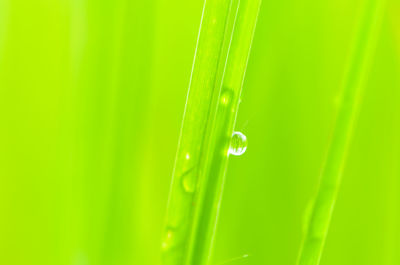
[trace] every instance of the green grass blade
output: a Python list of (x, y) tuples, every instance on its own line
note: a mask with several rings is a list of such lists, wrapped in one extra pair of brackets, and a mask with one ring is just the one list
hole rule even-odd
[(369, 0), (365, 2), (365, 7), (353, 53), (344, 83), (342, 98), (331, 143), (322, 172), (319, 189), (313, 204), (309, 217), (305, 236), (297, 264), (302, 265), (318, 265), (320, 261), (335, 203), (340, 186), (341, 179), (352, 133), (360, 103), (362, 88), (374, 50), (379, 34), (380, 22), (382, 18), (384, 9), (384, 0)]
[(236, 118), (242, 85), (260, 2), (259, 0), (237, 1), (209, 0), (205, 3), (192, 74), (175, 165), (168, 207), (167, 217), (162, 246), (164, 264), (178, 265), (182, 264), (191, 265), (199, 265), (208, 264), (216, 225), (223, 188), (230, 141)]
[(241, 0), (239, 9), (224, 76), (218, 99), (216, 115), (213, 117), (214, 122), (207, 148), (208, 153), (204, 155), (204, 174), (200, 174), (200, 179), (198, 193), (198, 204), (195, 212), (193, 229), (190, 244), (188, 264), (206, 264), (209, 259), (211, 252), (216, 223), (218, 216), (221, 198), (223, 191), (229, 148), (237, 114), (241, 91), (255, 26), (261, 1), (257, 0)]

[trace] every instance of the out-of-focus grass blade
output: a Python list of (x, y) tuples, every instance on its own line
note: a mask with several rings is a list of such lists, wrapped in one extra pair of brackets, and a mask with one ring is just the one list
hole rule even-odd
[(380, 24), (383, 15), (384, 7), (384, 0), (369, 0), (365, 2), (365, 8), (346, 77), (344, 80), (342, 97), (334, 131), (329, 150), (322, 172), (319, 189), (310, 211), (304, 241), (302, 246), (297, 264), (302, 265), (318, 265), (320, 261), (335, 203), (340, 186), (341, 179), (348, 149), (360, 102), (363, 85), (379, 34)]

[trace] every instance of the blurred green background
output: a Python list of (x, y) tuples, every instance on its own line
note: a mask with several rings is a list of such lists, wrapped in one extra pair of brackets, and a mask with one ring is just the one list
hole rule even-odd
[[(203, 4), (203, 0), (0, 0), (0, 265), (160, 265), (160, 240), (174, 160)], [(249, 147), (242, 157), (231, 157), (216, 240), (213, 265), (247, 254), (249, 258), (226, 264), (265, 264), (284, 265), (295, 264), (302, 236), (304, 212), (317, 187), (319, 175), (329, 143), (337, 109), (337, 100), (364, 0), (315, 1), (311, 0), (263, 1), (248, 68), (236, 129), (248, 135)], [(321, 264), (326, 265), (400, 265), (400, 2), (389, 0), (377, 49), (365, 89), (363, 102), (346, 166), (343, 180)]]

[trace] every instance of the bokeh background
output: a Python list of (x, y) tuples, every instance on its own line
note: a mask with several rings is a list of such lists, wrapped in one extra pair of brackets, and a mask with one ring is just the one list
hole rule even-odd
[[(174, 160), (203, 4), (203, 0), (0, 0), (0, 265), (160, 265), (160, 240)], [(215, 265), (246, 254), (248, 258), (225, 264), (266, 264), (282, 265), (295, 264), (302, 236), (304, 212), (317, 187), (319, 175), (329, 143), (337, 109), (337, 101), (364, 0), (303, 0), (263, 1), (248, 68), (236, 129), (246, 134), (249, 142), (248, 150), (242, 157), (231, 157), (213, 259)], [(400, 265), (400, 3), (396, 0), (389, 0), (378, 44), (366, 84), (362, 106), (344, 172), (343, 180), (321, 264), (326, 265)]]

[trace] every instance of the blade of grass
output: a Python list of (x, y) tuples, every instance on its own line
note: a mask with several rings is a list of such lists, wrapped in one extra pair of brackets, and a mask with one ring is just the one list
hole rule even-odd
[(380, 22), (382, 18), (384, 9), (384, 0), (369, 0), (365, 2), (365, 8), (349, 66), (348, 71), (343, 84), (343, 92), (335, 127), (326, 160), (322, 170), (319, 189), (313, 203), (308, 222), (297, 265), (319, 265), (331, 218), (340, 186), (342, 175), (352, 133), (356, 120), (361, 98), (361, 93), (379, 34)]
[[(175, 165), (168, 206), (167, 217), (162, 246), (164, 264), (178, 265), (182, 264), (191, 265), (199, 265), (208, 264), (215, 230), (223, 187), (230, 140), (235, 123), (241, 89), (259, 7), (260, 0), (237, 1), (207, 0), (204, 6), (202, 19), (189, 90)], [(235, 32), (232, 40), (234, 28)]]
[(194, 218), (194, 227), (190, 243), (191, 248), (189, 254), (191, 258), (187, 264), (206, 264), (210, 258), (220, 204), (222, 196), (229, 151), (230, 141), (236, 121), (236, 117), (238, 109), (243, 82), (255, 27), (261, 2), (260, 0), (241, 0), (235, 26), (235, 31), (233, 36), (217, 106), (217, 111), (215, 116), (208, 149), (209, 153), (205, 154), (205, 169), (204, 174), (200, 174), (198, 194), (199, 199)]
[(221, 49), (230, 37), (226, 35), (226, 25), (232, 9), (232, 0), (210, 0), (205, 1), (190, 82), (181, 131), (168, 204), (166, 222), (162, 245), (163, 262), (167, 265), (180, 265), (185, 263), (190, 234), (193, 227), (193, 218), (196, 202), (197, 184), (200, 172), (204, 172), (201, 163), (205, 147), (205, 138), (209, 133), (209, 126), (210, 112), (215, 110), (215, 94), (219, 93), (215, 87), (216, 80), (222, 78), (219, 68), (225, 64), (227, 52)]

